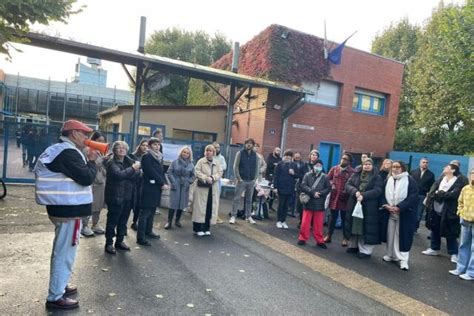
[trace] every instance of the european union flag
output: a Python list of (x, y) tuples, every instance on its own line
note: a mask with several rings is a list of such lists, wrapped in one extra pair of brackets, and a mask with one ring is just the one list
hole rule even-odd
[(342, 57), (342, 52), (346, 43), (348, 39), (347, 39), (342, 43), (340, 44), (328, 54), (328, 60), (334, 64), (338, 65), (341, 63)]

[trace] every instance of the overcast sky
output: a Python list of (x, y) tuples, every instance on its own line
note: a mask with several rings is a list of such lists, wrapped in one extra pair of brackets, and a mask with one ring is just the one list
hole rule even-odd
[[(212, 34), (219, 30), (231, 40), (244, 44), (271, 24), (279, 24), (320, 37), (324, 36), (324, 19), (326, 21), (328, 39), (339, 43), (356, 30), (358, 33), (348, 41), (348, 46), (370, 51), (372, 41), (376, 34), (394, 22), (406, 17), (413, 23), (421, 25), (429, 18), (433, 9), (438, 6), (439, 0), (295, 0), (290, 1), (260, 0), (221, 1), (215, 0), (188, 1), (182, 0), (165, 1), (139, 0), (79, 0), (77, 4), (86, 6), (80, 14), (72, 16), (67, 24), (56, 23), (48, 26), (34, 26), (33, 30), (74, 40), (124, 51), (133, 51), (137, 49), (140, 16), (147, 16), (147, 37), (154, 31), (175, 26), (189, 31), (202, 30)], [(60, 80), (70, 79), (74, 73), (74, 66), (79, 56), (22, 45), (13, 44), (24, 52), (12, 52), (13, 62), (7, 62), (0, 56), (0, 66), (6, 73), (23, 75), (47, 79)], [(103, 67), (109, 72), (107, 86), (128, 89), (128, 81), (121, 66), (115, 63), (103, 62)], [(461, 0), (444, 0), (445, 3), (465, 3)], [(86, 58), (80, 57), (84, 63)]]

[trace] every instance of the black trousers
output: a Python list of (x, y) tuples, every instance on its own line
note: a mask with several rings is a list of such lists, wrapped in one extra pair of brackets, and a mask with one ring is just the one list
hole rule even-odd
[(277, 221), (281, 222), (285, 222), (286, 220), (288, 209), (289, 204), (292, 197), (292, 195), (290, 194), (278, 194), (279, 203), (278, 206), (277, 215), (278, 219)]
[(107, 205), (108, 209), (106, 227), (105, 235), (106, 239), (106, 245), (113, 245), (113, 239), (116, 235), (116, 242), (122, 242), (127, 231), (127, 227), (126, 227), (130, 213), (131, 209), (131, 201), (125, 201), (120, 205)]
[(212, 215), (212, 187), (210, 187), (208, 193), (206, 208), (205, 221), (206, 222), (202, 223), (193, 222), (193, 231), (196, 232), (203, 232), (210, 231), (210, 222)]
[(153, 233), (152, 232), (153, 226), (155, 213), (156, 209), (154, 208), (144, 208), (140, 210), (140, 211), (138, 219), (137, 240), (142, 241), (146, 239), (145, 235)]
[(345, 228), (345, 223), (346, 211), (335, 210), (331, 209), (331, 214), (329, 224), (328, 234), (331, 235), (334, 233), (335, 226), (338, 218), (339, 212), (341, 215), (341, 226), (343, 233), (343, 235), (344, 239), (348, 240), (350, 239), (350, 235)]

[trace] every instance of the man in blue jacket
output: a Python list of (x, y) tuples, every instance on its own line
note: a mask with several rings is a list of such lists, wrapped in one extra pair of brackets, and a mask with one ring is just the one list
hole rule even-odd
[(92, 198), (91, 185), (95, 179), (97, 171), (95, 161), (97, 154), (94, 150), (89, 150), (87, 160), (81, 150), (85, 147), (84, 142), (92, 131), (87, 125), (75, 120), (69, 120), (64, 123), (59, 142), (49, 147), (41, 154), (35, 167), (36, 181), (36, 200), (38, 204), (45, 205), (50, 219), (55, 226), (55, 235), (52, 253), (48, 296), (46, 302), (46, 308), (63, 309), (73, 309), (79, 306), (78, 301), (69, 297), (77, 293), (77, 288), (67, 285), (70, 278), (77, 251), (81, 227), (81, 217), (91, 216)]

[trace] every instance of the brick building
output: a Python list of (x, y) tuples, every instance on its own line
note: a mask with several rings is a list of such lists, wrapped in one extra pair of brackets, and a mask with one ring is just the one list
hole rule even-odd
[[(289, 116), (286, 123), (283, 119), (285, 111), (296, 104), (298, 100), (288, 100), (286, 96), (275, 91), (264, 89), (255, 89), (248, 91), (237, 103), (235, 108), (232, 135), (232, 143), (242, 143), (246, 137), (253, 137), (262, 147), (265, 156), (275, 147), (283, 144), (285, 148), (301, 151), (305, 156), (313, 148), (319, 149), (326, 166), (337, 164), (341, 154), (345, 151), (355, 154), (356, 158), (363, 152), (371, 152), (374, 157), (384, 157), (393, 147), (404, 64), (399, 62), (346, 46), (343, 51), (341, 64), (337, 65), (331, 64), (323, 58), (323, 39), (278, 25), (272, 25), (241, 47), (239, 62), (239, 73), (284, 82), (301, 85), (314, 93), (301, 100), (297, 110)], [(231, 61), (231, 52), (213, 65), (222, 69), (229, 69)]]

